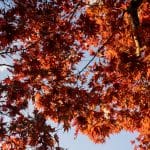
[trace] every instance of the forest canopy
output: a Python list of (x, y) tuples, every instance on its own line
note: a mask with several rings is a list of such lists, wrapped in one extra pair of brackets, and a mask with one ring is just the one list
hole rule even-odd
[(149, 142), (150, 134), (150, 66), (150, 4), (148, 0), (99, 0), (95, 1), (87, 0), (9, 0), (11, 1), (3, 0), (0, 3), (0, 59), (5, 61), (0, 62), (1, 71), (7, 67), (8, 75), (0, 79), (0, 148), (3, 150), (22, 150), (30, 147), (39, 150), (59, 150), (64, 149), (59, 145), (58, 128), (51, 125), (51, 121), (62, 125), (65, 132), (74, 126), (76, 130), (76, 136), (80, 132), (86, 135), (95, 143), (104, 143), (108, 136), (119, 133), (123, 130), (131, 132), (139, 132), (138, 136), (132, 143), (138, 141), (138, 145), (134, 145), (136, 150), (148, 150), (150, 146)]

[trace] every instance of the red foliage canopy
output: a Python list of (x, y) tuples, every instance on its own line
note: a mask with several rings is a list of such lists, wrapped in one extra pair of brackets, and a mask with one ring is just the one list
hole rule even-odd
[[(137, 149), (145, 150), (149, 150), (150, 122), (149, 110), (150, 90), (150, 52), (150, 16), (150, 5), (148, 0), (125, 0), (116, 1), (110, 0), (102, 0), (91, 5), (87, 0), (67, 0), (63, 1), (57, 0), (46, 1), (34, 0), (13, 0), (9, 3), (4, 0), (3, 5), (0, 9), (0, 57), (7, 61), (9, 56), (12, 60), (12, 64), (7, 64), (1, 63), (0, 67), (7, 67), (9, 71), (9, 76), (0, 81), (0, 147), (4, 150), (17, 149), (15, 150), (24, 149), (30, 146), (40, 150), (53, 149), (60, 150), (57, 129), (52, 127), (46, 120), (52, 120), (58, 123), (62, 123), (65, 131), (69, 129), (73, 124), (76, 128), (76, 132), (80, 131), (89, 136), (95, 143), (103, 143), (111, 134), (118, 133), (122, 130), (133, 132), (138, 130), (139, 134), (137, 139), (139, 142)], [(89, 59), (87, 60), (83, 63), (84, 59)]]

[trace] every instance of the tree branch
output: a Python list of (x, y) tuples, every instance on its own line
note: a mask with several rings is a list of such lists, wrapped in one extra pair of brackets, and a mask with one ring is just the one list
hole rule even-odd
[(69, 23), (71, 21), (75, 14), (77, 10), (80, 5), (80, 3), (83, 1), (79, 1), (75, 7), (74, 8), (73, 12), (72, 12), (70, 17), (69, 18)]
[(113, 34), (105, 41), (107, 42), (103, 43), (103, 45), (97, 50), (95, 54), (84, 67), (80, 70), (78, 74), (81, 74), (89, 65), (95, 58), (100, 51), (102, 49), (109, 43), (113, 35)]
[(0, 66), (5, 66), (13, 68), (14, 66), (7, 64), (0, 64)]
[(142, 0), (132, 0), (127, 10), (127, 12), (131, 17), (131, 26), (133, 34), (133, 38), (135, 43), (136, 49), (136, 56), (139, 56), (140, 54), (140, 43), (138, 34), (139, 20), (138, 13), (138, 9), (142, 3), (144, 1)]
[(0, 55), (11, 54), (9, 53), (19, 52), (15, 50), (16, 51), (8, 51), (0, 52)]

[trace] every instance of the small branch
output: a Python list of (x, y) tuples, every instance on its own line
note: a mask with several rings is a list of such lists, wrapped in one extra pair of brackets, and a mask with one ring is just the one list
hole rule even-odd
[(1, 52), (0, 55), (3, 55), (15, 52), (18, 52), (16, 51), (4, 51), (6, 52)]
[(70, 17), (69, 18), (69, 23), (71, 21), (75, 14), (77, 10), (80, 5), (80, 3), (83, 1), (79, 1), (75, 7), (74, 8), (73, 12), (72, 12)]
[(7, 64), (0, 64), (0, 66), (5, 66), (13, 68), (14, 66)]
[(25, 47), (21, 49), (14, 50), (10, 51), (6, 50), (7, 51), (0, 52), (0, 55), (6, 55), (18, 52), (23, 52), (28, 49), (36, 45), (37, 44), (37, 40), (36, 42), (32, 43), (26, 47)]
[(78, 74), (81, 74), (89, 65), (95, 58), (100, 51), (102, 49), (106, 46), (104, 45), (107, 45), (111, 39), (113, 35), (114, 34), (112, 34), (103, 45), (99, 48), (95, 54), (84, 67), (80, 70)]

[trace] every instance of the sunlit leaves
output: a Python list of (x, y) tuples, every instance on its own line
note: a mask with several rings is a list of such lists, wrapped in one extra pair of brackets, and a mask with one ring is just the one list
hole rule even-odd
[[(73, 124), (76, 129), (76, 136), (79, 131), (88, 136), (96, 143), (103, 143), (112, 134), (118, 133), (122, 130), (126, 130), (131, 132), (138, 131), (140, 136), (136, 139), (140, 142), (139, 147), (145, 149), (148, 147), (149, 125), (149, 98), (150, 100), (149, 85), (150, 74), (149, 65), (150, 60), (149, 51), (149, 20), (148, 11), (149, 3), (144, 0), (138, 11), (140, 25), (137, 30), (139, 37), (141, 50), (139, 58), (136, 55), (136, 45), (134, 41), (131, 23), (131, 16), (126, 11), (131, 1), (102, 1), (97, 5), (89, 5), (88, 1), (58, 1), (42, 2), (32, 1), (32, 5), (28, 0), (23, 2), (15, 0), (15, 8), (8, 10), (5, 14), (2, 10), (2, 15), (0, 18), (1, 27), (0, 25), (0, 48), (1, 52), (0, 55), (4, 60), (8, 57), (12, 59), (14, 66), (7, 69), (11, 72), (12, 76), (5, 78), (0, 84), (0, 93), (1, 97), (0, 114), (2, 114), (0, 125), (0, 136), (2, 140), (2, 149), (25, 149), (28, 145), (37, 149), (61, 149), (59, 146), (59, 139), (56, 130), (45, 121), (50, 119), (56, 123), (62, 124), (64, 131), (68, 131)], [(13, 46), (13, 41), (19, 41), (17, 46)], [(12, 57), (15, 53), (17, 58)]]

